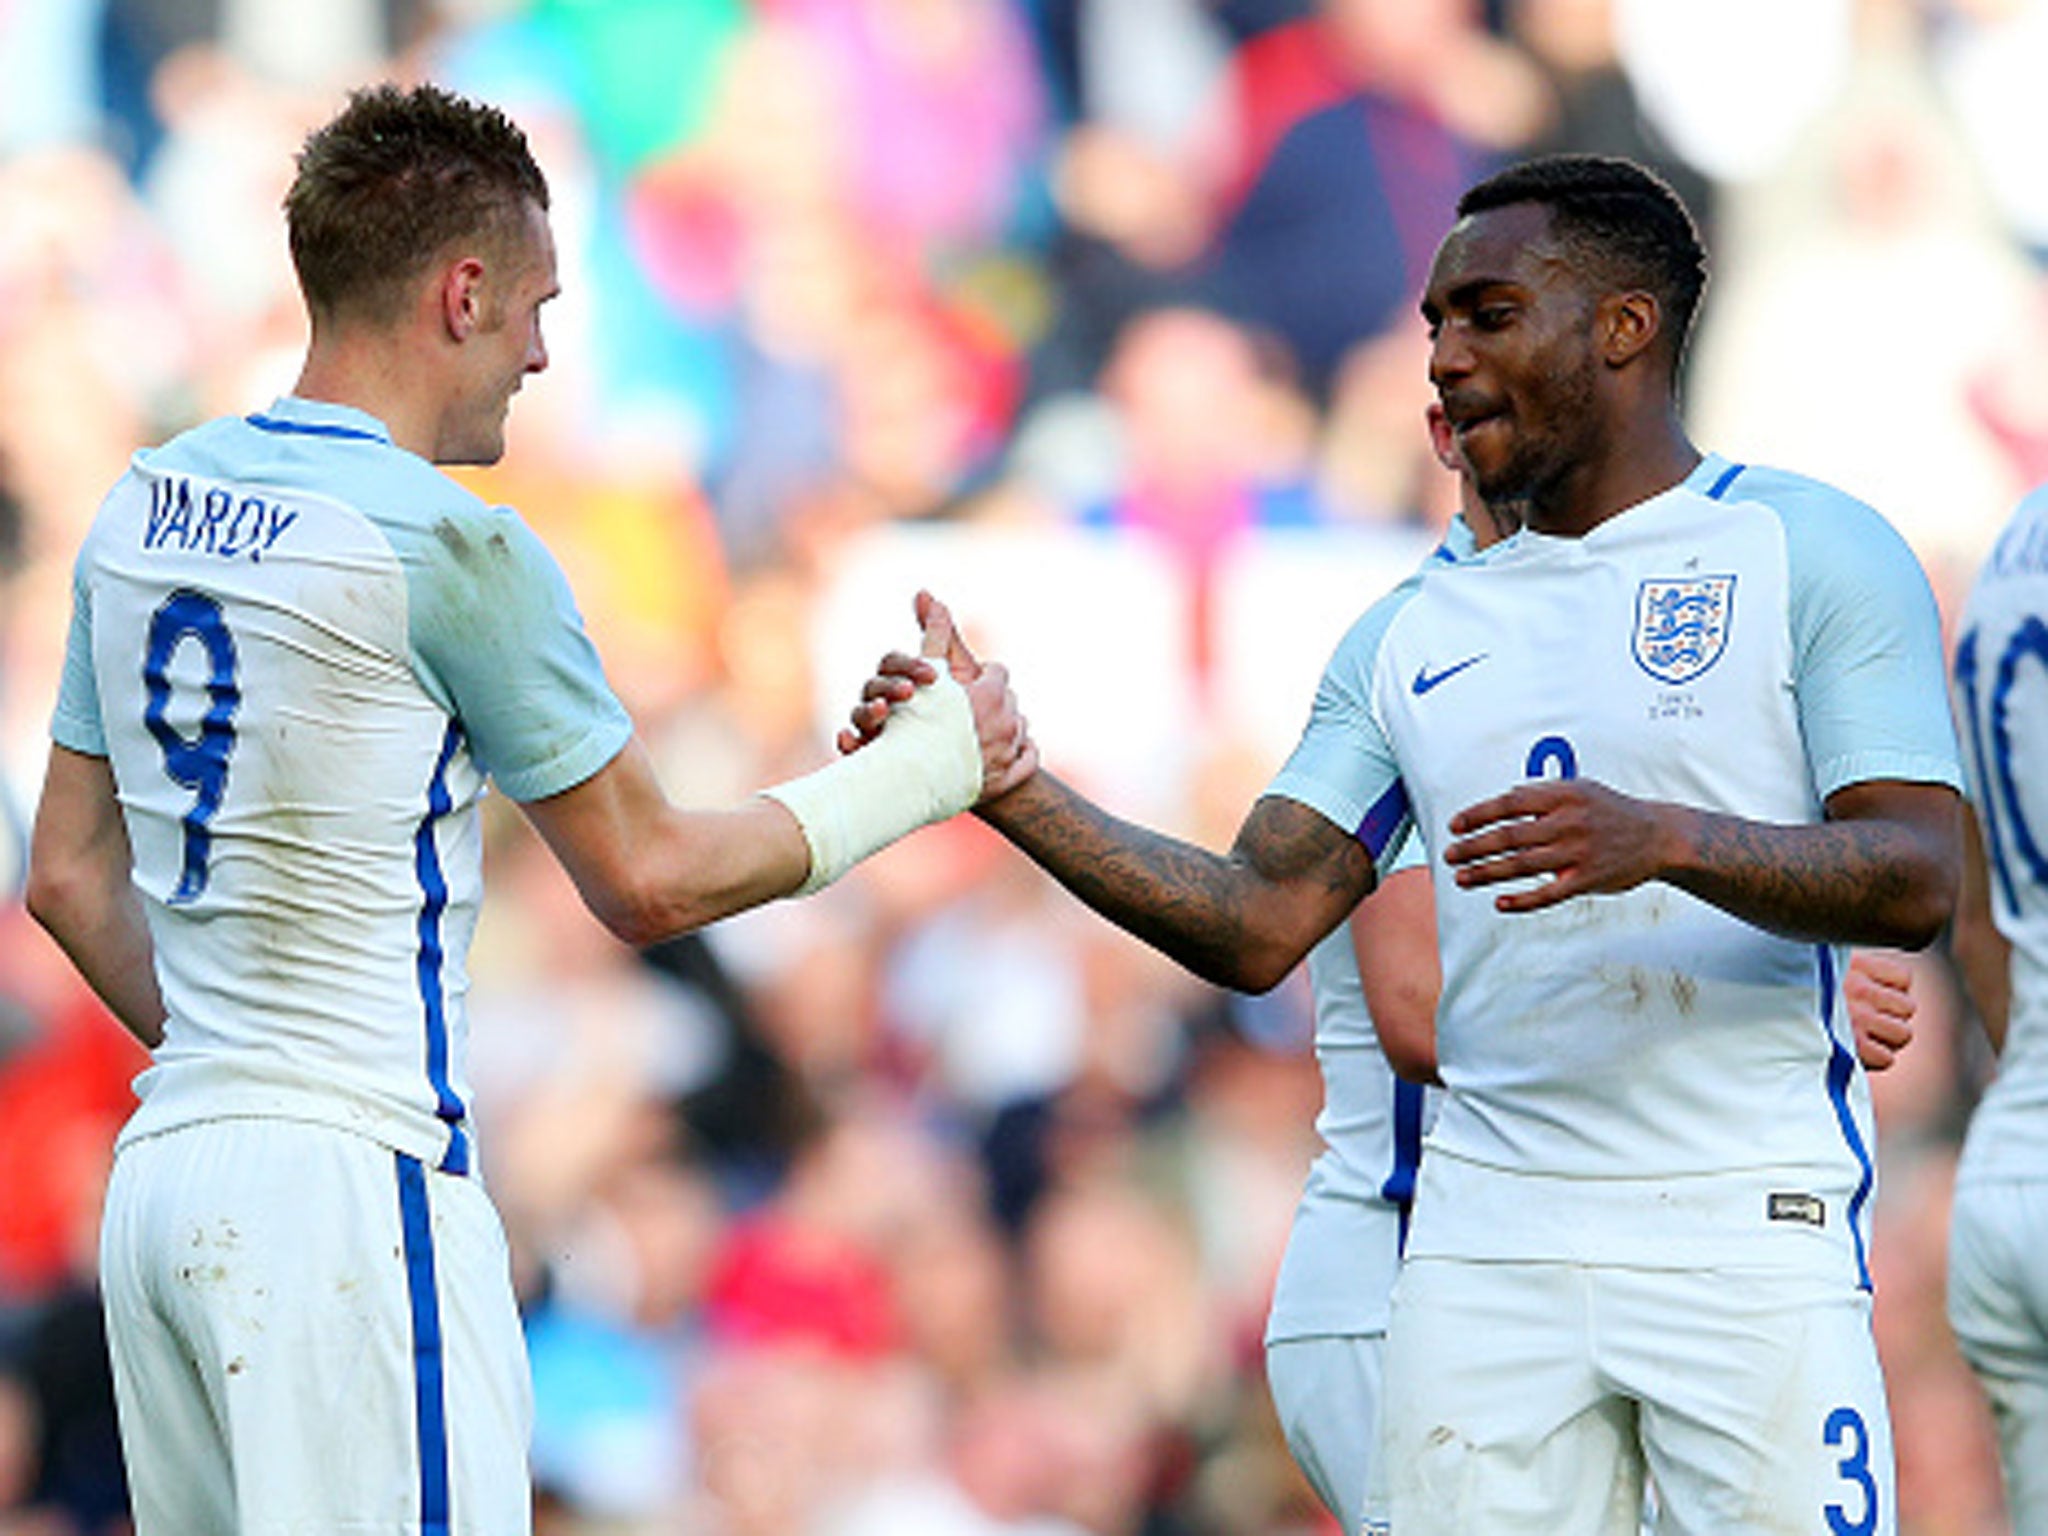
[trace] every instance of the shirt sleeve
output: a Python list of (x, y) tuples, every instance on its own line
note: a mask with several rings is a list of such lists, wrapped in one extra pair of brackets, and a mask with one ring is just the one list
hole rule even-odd
[(1398, 610), (1415, 590), (1412, 578), (1367, 611), (1344, 637), (1324, 672), (1302, 738), (1265, 792), (1304, 804), (1361, 841), (1385, 877), (1413, 828), (1410, 804), (1393, 748), (1372, 705), (1371, 681), (1384, 635)]
[(416, 663), (462, 724), (476, 758), (505, 794), (517, 801), (537, 800), (573, 788), (610, 762), (632, 736), (632, 722), (605, 677), (564, 575), (546, 547), (514, 512), (481, 504), (439, 518), (408, 566), (411, 586), (411, 641)]
[(72, 608), (57, 698), (51, 724), (51, 737), (57, 745), (82, 754), (102, 757), (109, 755), (93, 663), (92, 605), (89, 585), (85, 579), (86, 557), (82, 550), (74, 566), (72, 581)]
[(1931, 590), (1916, 556), (1889, 523), (1866, 505), (1838, 494), (1823, 493), (1797, 497), (1783, 512), (1787, 538), (1797, 706), (1816, 791), (1822, 799), (1849, 785), (1883, 779), (1961, 786), (1958, 752), (1949, 707), (1938, 614)]

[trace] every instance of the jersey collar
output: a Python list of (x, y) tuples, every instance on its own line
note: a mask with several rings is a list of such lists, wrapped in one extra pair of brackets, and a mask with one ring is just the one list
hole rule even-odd
[(1665, 506), (1676, 493), (1684, 492), (1718, 500), (1725, 498), (1728, 490), (1747, 466), (1708, 451), (1682, 480), (1620, 511), (1580, 536), (1551, 535), (1525, 527), (1477, 558), (1485, 559), (1498, 550), (1514, 549), (1529, 552), (1525, 557), (1534, 558), (1547, 549), (1557, 551), (1555, 558), (1573, 558), (1579, 553), (1628, 536), (1627, 530), (1641, 526), (1644, 515), (1652, 509)]
[(1704, 453), (1700, 462), (1681, 483), (1684, 489), (1718, 500), (1725, 497), (1729, 486), (1745, 466), (1736, 463), (1717, 453), (1709, 451)]
[(392, 442), (389, 430), (379, 419), (357, 408), (333, 402), (316, 401), (288, 395), (277, 398), (266, 411), (251, 414), (244, 419), (259, 430), (280, 434), (357, 439), (377, 442), (389, 446)]

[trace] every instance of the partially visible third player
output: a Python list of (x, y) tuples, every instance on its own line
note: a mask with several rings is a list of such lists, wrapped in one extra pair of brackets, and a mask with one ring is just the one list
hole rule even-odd
[(2048, 486), (2021, 503), (1980, 573), (1960, 621), (1951, 682), (1975, 828), (1954, 934), (1954, 954), (1998, 1054), (1998, 1072), (1975, 1111), (1957, 1171), (1951, 1230), (1948, 1312), (1961, 1349), (1985, 1388), (1997, 1426), (2007, 1503), (2015, 1536), (2048, 1536)]

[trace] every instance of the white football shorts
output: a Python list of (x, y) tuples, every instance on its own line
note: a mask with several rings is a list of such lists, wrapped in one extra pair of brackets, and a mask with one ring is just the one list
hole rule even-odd
[(531, 1389), (502, 1228), (484, 1189), (368, 1139), (313, 1123), (254, 1118), (210, 1121), (128, 1143), (115, 1158), (102, 1228), (101, 1268), (120, 1422), (138, 1536), (526, 1536), (532, 1526), (526, 1451), (532, 1420)]
[(1947, 1311), (1961, 1351), (1984, 1386), (1998, 1433), (2008, 1509), (2016, 1536), (2048, 1536), (2048, 1181), (1967, 1180), (1956, 1185), (1951, 1219)]
[(1343, 1536), (1358, 1536), (1370, 1471), (1379, 1448), (1385, 1333), (1301, 1337), (1272, 1342), (1265, 1347), (1269, 1390), (1291, 1455), (1321, 1500), (1339, 1522)]
[(1558, 1262), (1487, 1262), (1410, 1256), (1397, 1283), (1387, 1359), (1385, 1482), (1392, 1529), (1405, 1536), (1623, 1536), (1639, 1529), (1645, 1472), (1658, 1492), (1651, 1528), (1662, 1536), (1723, 1536), (1732, 1531), (1801, 1531), (1823, 1536), (1893, 1536), (1895, 1524), (1892, 1441), (1866, 1292), (1790, 1270), (1660, 1269)]

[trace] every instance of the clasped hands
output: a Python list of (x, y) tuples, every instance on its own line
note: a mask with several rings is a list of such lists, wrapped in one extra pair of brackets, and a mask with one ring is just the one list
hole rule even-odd
[(1000, 797), (1027, 780), (1039, 767), (1039, 756), (1002, 664), (979, 662), (960, 637), (947, 606), (927, 591), (917, 592), (914, 609), (922, 632), (918, 654), (889, 651), (863, 686), (860, 701), (850, 712), (850, 725), (839, 732), (835, 743), (842, 754), (853, 753), (882, 733), (892, 707), (908, 701), (919, 687), (935, 682), (942, 666), (968, 694), (981, 751), (983, 778), (979, 806)]

